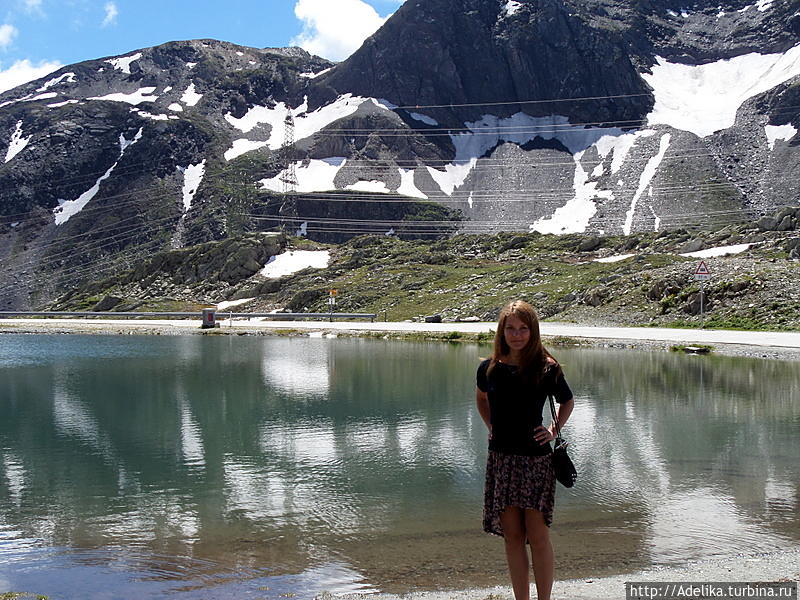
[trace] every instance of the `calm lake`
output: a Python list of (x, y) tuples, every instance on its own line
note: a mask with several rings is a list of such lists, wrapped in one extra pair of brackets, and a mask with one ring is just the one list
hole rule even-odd
[[(0, 591), (29, 591), (60, 599), (153, 598), (204, 599), (311, 597), (324, 590), (337, 593), (480, 587), (506, 582), (502, 541), (480, 532), (486, 432), (474, 406), (475, 368), (490, 346), (352, 339), (180, 336), (176, 337), (0, 335)], [(575, 489), (558, 488), (553, 536), (559, 578), (593, 577), (704, 558), (775, 551), (800, 545), (800, 369), (797, 362), (607, 350), (553, 348), (576, 395), (576, 409), (566, 431), (580, 475)]]

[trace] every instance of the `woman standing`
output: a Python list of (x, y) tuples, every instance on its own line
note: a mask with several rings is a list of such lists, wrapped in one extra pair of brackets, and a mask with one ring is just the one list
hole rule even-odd
[(516, 600), (529, 600), (529, 575), (526, 543), (530, 544), (531, 557), (538, 600), (550, 600), (554, 574), (554, 558), (549, 533), (554, 508), (555, 480), (549, 442), (554, 439), (555, 423), (546, 428), (542, 425), (543, 410), (548, 394), (553, 394), (558, 404), (556, 415), (559, 428), (563, 428), (573, 409), (573, 396), (559, 365), (541, 343), (538, 318), (532, 306), (518, 299), (506, 305), (500, 312), (492, 356), (482, 362), (478, 368), (476, 398), (479, 413), (489, 429), (489, 450), (487, 463), (484, 508), (484, 531), (503, 536), (509, 572)]

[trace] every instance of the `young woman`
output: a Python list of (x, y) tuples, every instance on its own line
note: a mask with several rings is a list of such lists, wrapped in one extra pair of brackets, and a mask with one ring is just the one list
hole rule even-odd
[(489, 430), (489, 450), (487, 463), (484, 508), (484, 531), (504, 537), (506, 555), (512, 586), (516, 600), (529, 600), (529, 575), (526, 543), (530, 544), (532, 564), (538, 600), (550, 600), (554, 574), (554, 557), (549, 535), (554, 506), (555, 482), (549, 442), (554, 439), (555, 425), (545, 428), (542, 424), (547, 395), (552, 394), (558, 403), (556, 414), (559, 427), (563, 427), (570, 415), (574, 405), (572, 393), (557, 362), (542, 345), (536, 312), (528, 303), (518, 300), (507, 304), (500, 312), (492, 356), (481, 363), (478, 369), (476, 397), (478, 410)]

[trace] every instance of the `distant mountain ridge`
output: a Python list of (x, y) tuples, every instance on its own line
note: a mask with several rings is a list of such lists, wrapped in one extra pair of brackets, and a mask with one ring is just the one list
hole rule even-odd
[(337, 65), (298, 49), (254, 49), (211, 40), (175, 42), (65, 67), (48, 76), (0, 95), (0, 307), (37, 307), (79, 282), (105, 275), (150, 253), (281, 227), (321, 240), (338, 241), (363, 232), (426, 236), (452, 232), (537, 231), (548, 233), (629, 233), (740, 220), (800, 202), (800, 5), (784, 0), (685, 3), (671, 0), (410, 0), (348, 60)]

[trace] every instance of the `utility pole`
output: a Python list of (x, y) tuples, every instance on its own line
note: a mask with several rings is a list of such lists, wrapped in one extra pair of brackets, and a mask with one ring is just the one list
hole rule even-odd
[(296, 164), (291, 158), (291, 151), (295, 142), (295, 127), (294, 118), (290, 108), (284, 121), (284, 140), (282, 146), (282, 155), (287, 158), (288, 163), (282, 178), (281, 177), (283, 193), (289, 195), (295, 193), (298, 185)]

